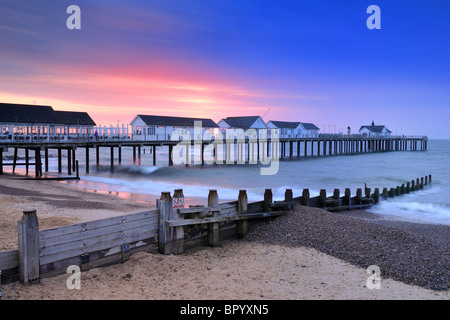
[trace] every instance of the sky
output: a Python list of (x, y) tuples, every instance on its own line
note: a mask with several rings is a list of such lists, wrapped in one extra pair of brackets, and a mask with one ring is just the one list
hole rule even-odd
[[(56, 110), (86, 111), (99, 124), (128, 124), (138, 114), (212, 118), (216, 122), (228, 116), (262, 115), (264, 120), (313, 122), (325, 133), (346, 132), (348, 125), (355, 134), (362, 125), (376, 124), (385, 125), (396, 135), (426, 135), (430, 138), (450, 139), (448, 124), (450, 116), (450, 2), (446, 0), (340, 0), (188, 0), (107, 0), (40, 0), (0, 0), (0, 102), (50, 105)], [(81, 9), (80, 29), (67, 29), (67, 21), (72, 15), (66, 12), (69, 5), (76, 5)], [(366, 23), (373, 13), (366, 13), (370, 4), (379, 6), (381, 29), (369, 29)]]

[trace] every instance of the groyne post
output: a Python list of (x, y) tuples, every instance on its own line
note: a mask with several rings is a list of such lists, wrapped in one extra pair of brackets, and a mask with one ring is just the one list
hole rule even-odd
[[(171, 213), (170, 220), (179, 220), (184, 219), (183, 215), (179, 213), (179, 208), (184, 208), (184, 198), (183, 189), (176, 189), (173, 196), (172, 201), (172, 208)], [(172, 228), (172, 239), (173, 243), (172, 248), (172, 254), (180, 254), (184, 252), (184, 226), (179, 226)]]
[(172, 214), (172, 199), (169, 192), (162, 192), (160, 198), (157, 202), (160, 214), (159, 217), (159, 252), (162, 254), (167, 255), (171, 254), (171, 235), (170, 228), (166, 226), (166, 221), (169, 220)]
[(374, 195), (373, 193), (372, 197), (374, 201), (374, 203), (379, 203), (379, 201), (380, 193), (379, 188), (375, 188), (374, 191)]
[[(239, 190), (238, 203), (238, 214), (246, 214), (248, 211), (248, 199), (247, 195), (246, 190)], [(248, 220), (238, 220), (237, 223), (237, 229), (238, 237), (241, 238), (245, 236), (248, 232)]]
[(338, 189), (334, 189), (333, 193), (333, 197), (336, 201), (337, 200), (340, 198), (340, 190)]
[(310, 194), (309, 189), (303, 189), (301, 201), (301, 205), (308, 206), (309, 204)]
[(292, 202), (293, 200), (293, 193), (292, 189), (286, 189), (285, 194), (285, 196), (284, 201), (287, 202)]
[(388, 195), (388, 190), (387, 188), (383, 188), (382, 194), (382, 198), (385, 200), (387, 199)]
[[(215, 247), (219, 246), (220, 242), (219, 233), (219, 223), (217, 222), (213, 222), (208, 224), (208, 241), (210, 246)], [(208, 200), (208, 207), (213, 208), (217, 208), (218, 210), (219, 204), (219, 200), (218, 195), (216, 190), (213, 189), (209, 191)], [(213, 211), (213, 216), (217, 216), (217, 211), (215, 211), (214, 213)]]
[(265, 189), (264, 198), (264, 210), (265, 212), (269, 212), (272, 211), (271, 206), (271, 205), (273, 201), (273, 197), (272, 190), (270, 189)]
[(40, 260), (39, 253), (39, 226), (36, 211), (37, 210), (32, 209), (23, 211), (22, 219), (17, 223), (18, 229), (19, 264), (19, 278), (22, 283), (29, 283), (38, 281), (40, 276), (39, 271)]
[(350, 208), (351, 204), (351, 192), (350, 188), (346, 188), (344, 192), (344, 204), (349, 206)]
[(320, 207), (326, 207), (326, 191), (325, 189), (321, 189), (319, 195), (320, 203)]

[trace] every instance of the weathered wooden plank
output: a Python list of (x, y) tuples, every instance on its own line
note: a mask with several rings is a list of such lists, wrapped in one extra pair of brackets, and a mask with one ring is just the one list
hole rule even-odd
[(137, 227), (144, 226), (155, 225), (159, 222), (157, 217), (152, 217), (147, 219), (132, 221), (131, 222), (124, 220), (122, 222), (112, 225), (100, 228), (91, 228), (87, 227), (79, 232), (64, 233), (59, 236), (55, 236), (48, 238), (41, 233), (45, 234), (46, 230), (41, 231), (40, 244), (41, 249), (55, 245), (60, 245), (78, 240), (81, 238), (85, 239), (96, 237), (100, 235), (118, 232), (123, 230), (127, 230), (133, 229)]
[(43, 255), (40, 257), (41, 265), (68, 258), (84, 254), (101, 250), (107, 250), (113, 247), (120, 246), (125, 243), (130, 243), (144, 239), (158, 236), (158, 232), (157, 228), (152, 230), (146, 230), (141, 233), (124, 232), (123, 234), (106, 235), (97, 239), (92, 239), (85, 241), (79, 241), (73, 246), (69, 248), (63, 246), (51, 251), (43, 252)]
[(112, 232), (107, 233), (103, 234), (96, 234), (91, 237), (87, 237), (86, 234), (79, 234), (79, 237), (70, 242), (43, 247), (40, 251), (40, 255), (41, 257), (46, 255), (69, 250), (73, 249), (80, 248), (86, 249), (93, 245), (99, 245), (108, 241), (112, 241), (121, 239), (136, 234), (146, 233), (146, 232), (150, 233), (153, 231), (157, 230), (157, 224), (153, 224), (147, 225), (138, 226), (134, 228), (130, 229), (122, 229), (118, 228)]
[(40, 236), (40, 240), (72, 233), (77, 233), (81, 231), (89, 229), (102, 228), (118, 224), (125, 220), (129, 222), (137, 220), (142, 220), (156, 216), (157, 217), (160, 211), (156, 210), (152, 210), (143, 212), (120, 216), (103, 219), (96, 220), (65, 226), (42, 230), (41, 229)]
[(203, 224), (219, 222), (233, 221), (235, 220), (252, 219), (266, 217), (272, 217), (279, 216), (285, 213), (285, 211), (272, 211), (274, 212), (256, 213), (238, 215), (226, 216), (210, 217), (202, 219), (196, 219), (174, 220), (166, 221), (166, 225), (169, 227), (188, 226), (188, 225)]
[(18, 267), (19, 265), (19, 251), (17, 250), (12, 250), (10, 251), (0, 252), (0, 270), (4, 270)]
[(237, 205), (232, 205), (234, 206), (230, 206), (223, 208), (220, 209), (220, 215), (223, 216), (228, 215), (237, 214), (238, 210), (238, 209)]
[[(96, 267), (104, 266), (109, 264), (121, 262), (121, 246), (117, 246), (109, 249), (89, 253), (89, 263), (83, 266), (85, 270)], [(40, 265), (40, 270), (42, 277), (48, 277), (66, 273), (67, 267), (71, 265), (79, 265), (80, 267), (81, 261), (80, 256), (76, 256)], [(140, 252), (157, 252), (157, 237), (153, 237), (129, 243), (128, 244), (130, 248), (129, 254), (131, 255)]]

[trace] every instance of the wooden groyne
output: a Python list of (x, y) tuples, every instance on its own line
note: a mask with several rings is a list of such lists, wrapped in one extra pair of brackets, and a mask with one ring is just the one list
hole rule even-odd
[(284, 199), (280, 201), (273, 201), (272, 189), (265, 189), (263, 201), (248, 202), (246, 190), (239, 190), (237, 201), (219, 203), (218, 190), (209, 190), (207, 206), (190, 206), (185, 209), (183, 190), (178, 188), (174, 193), (162, 192), (156, 208), (148, 211), (64, 226), (40, 231), (38, 218), (36, 210), (26, 210), (18, 224), (18, 250), (0, 252), (0, 293), (2, 284), (21, 280), (24, 284), (35, 282), (42, 278), (66, 273), (68, 266), (78, 266), (81, 271), (127, 261), (132, 254), (143, 251), (152, 253), (169, 254), (181, 254), (192, 248), (206, 246), (217, 246), (224, 240), (244, 237), (248, 232), (249, 225), (267, 218), (272, 218), (280, 216), (291, 210), (295, 204), (321, 208), (332, 211), (366, 208), (377, 203), (381, 200), (422, 189), (431, 182), (431, 174), (390, 189), (384, 188), (381, 193), (376, 188), (372, 194), (370, 188), (358, 189), (353, 197), (348, 187), (342, 197), (337, 189), (329, 196), (323, 188), (318, 196), (310, 197), (309, 190), (304, 188), (301, 196), (295, 197), (291, 189), (286, 190)]
[[(205, 148), (212, 143), (215, 147), (213, 157), (217, 160), (219, 147), (223, 152), (223, 159), (227, 164), (234, 161), (235, 154), (238, 163), (256, 163), (264, 157), (274, 159), (285, 159), (348, 155), (378, 152), (405, 151), (426, 151), (428, 147), (428, 138), (424, 136), (411, 137), (407, 136), (379, 137), (331, 135), (323, 135), (317, 138), (281, 138), (276, 140), (254, 141), (248, 139), (230, 144), (220, 143), (216, 141), (202, 142), (194, 141), (186, 145), (186, 165), (192, 164), (192, 156), (195, 149), (199, 149), (199, 164), (205, 165)], [(167, 166), (173, 166), (172, 150), (180, 141), (135, 141), (115, 139), (97, 141), (77, 139), (67, 142), (56, 142), (36, 141), (30, 142), (0, 141), (0, 174), (3, 174), (4, 166), (12, 166), (12, 173), (20, 165), (25, 166), (27, 175), (29, 172), (29, 168), (34, 166), (35, 177), (42, 177), (43, 172), (49, 172), (49, 150), (57, 150), (58, 168), (58, 173), (62, 173), (63, 156), (65, 156), (67, 174), (70, 176), (76, 172), (77, 150), (84, 149), (85, 172), (90, 173), (91, 162), (95, 161), (96, 166), (100, 165), (100, 152), (105, 148), (109, 150), (109, 165), (112, 173), (116, 165), (122, 165), (122, 148), (132, 148), (133, 164), (141, 165), (142, 149), (146, 148), (150, 150), (152, 165), (157, 166), (157, 154), (162, 150), (169, 152)], [(5, 163), (3, 154), (12, 148), (14, 152), (12, 163)], [(23, 150), (25, 155), (22, 163), (18, 161), (18, 150)], [(30, 162), (30, 152), (34, 156), (35, 162)]]

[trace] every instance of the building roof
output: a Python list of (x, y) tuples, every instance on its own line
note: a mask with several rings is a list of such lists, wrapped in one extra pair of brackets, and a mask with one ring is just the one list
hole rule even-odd
[(369, 130), (371, 132), (377, 133), (381, 133), (385, 127), (388, 133), (393, 133), (383, 125), (368, 125), (366, 126), (360, 126), (362, 127), (358, 130), (360, 131), (365, 128)]
[(202, 121), (202, 128), (218, 128), (218, 126), (213, 120), (204, 118), (196, 118), (178, 117), (166, 116), (144, 115), (137, 115), (148, 125), (152, 125), (175, 126), (179, 126), (194, 127), (194, 121)]
[(311, 123), (304, 123), (302, 122), (303, 127), (308, 130), (321, 130), (318, 127)]
[(55, 112), (60, 120), (60, 123), (68, 125), (80, 125), (95, 126), (96, 124), (89, 115), (88, 113), (84, 112), (62, 111), (55, 111)]
[(35, 105), (14, 104), (8, 103), (0, 103), (0, 122), (7, 123), (45, 124), (64, 125), (90, 125), (95, 126), (96, 124), (86, 112), (59, 111), (55, 111), (51, 106)]
[(241, 117), (228, 117), (222, 120), (226, 122), (230, 127), (235, 128), (249, 128), (258, 120), (259, 116), (243, 116)]
[(300, 123), (301, 122), (296, 122), (278, 121), (274, 121), (270, 120), (271, 123), (278, 128), (288, 128), (293, 129), (297, 128)]
[(0, 103), (0, 122), (7, 123), (28, 123), (59, 124), (60, 120), (51, 106), (33, 105), (28, 105), (5, 103)]

